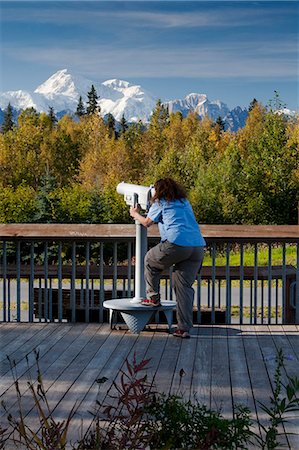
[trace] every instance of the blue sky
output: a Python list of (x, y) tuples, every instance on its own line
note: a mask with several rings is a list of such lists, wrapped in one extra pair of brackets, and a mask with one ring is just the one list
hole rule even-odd
[(298, 109), (298, 47), (299, 1), (161, 1), (61, 1), (11, 1), (1, 3), (1, 91), (22, 89), (33, 90), (57, 70), (66, 68), (71, 72), (82, 75), (94, 81), (102, 81), (112, 78), (118, 78), (140, 84), (157, 98), (166, 100), (183, 97), (191, 92), (206, 93), (211, 101), (218, 98), (231, 106), (247, 106), (254, 97), (266, 104), (272, 98), (276, 89), (289, 109)]

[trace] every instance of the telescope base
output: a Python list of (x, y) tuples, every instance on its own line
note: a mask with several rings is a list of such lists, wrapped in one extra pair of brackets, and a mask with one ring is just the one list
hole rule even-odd
[(113, 328), (113, 320), (116, 311), (119, 311), (130, 331), (135, 334), (139, 334), (149, 322), (156, 312), (163, 311), (168, 325), (169, 331), (171, 330), (173, 321), (173, 311), (176, 306), (176, 302), (172, 301), (162, 301), (160, 306), (156, 307), (142, 305), (139, 303), (131, 303), (131, 299), (128, 298), (116, 299), (105, 301), (102, 305), (109, 310), (109, 320), (111, 328)]

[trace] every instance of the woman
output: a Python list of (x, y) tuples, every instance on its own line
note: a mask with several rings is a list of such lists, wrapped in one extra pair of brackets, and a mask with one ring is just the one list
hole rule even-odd
[(140, 302), (146, 306), (160, 306), (160, 278), (163, 271), (174, 265), (173, 278), (173, 283), (177, 304), (177, 317), (178, 327), (173, 335), (177, 337), (190, 338), (189, 332), (193, 325), (193, 311), (194, 291), (192, 286), (203, 262), (205, 241), (202, 236), (191, 206), (187, 198), (185, 190), (171, 178), (159, 179), (154, 185), (155, 193), (147, 217), (140, 215), (140, 208), (136, 206), (129, 209), (132, 217), (146, 227), (150, 227), (154, 223), (158, 223), (161, 239), (160, 243), (148, 251), (145, 257), (145, 275), (147, 298)]

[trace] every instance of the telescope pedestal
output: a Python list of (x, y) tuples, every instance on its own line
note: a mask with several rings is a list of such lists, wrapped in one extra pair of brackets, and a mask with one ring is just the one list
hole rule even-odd
[(173, 311), (176, 305), (175, 301), (162, 301), (160, 307), (150, 307), (139, 304), (133, 303), (127, 298), (120, 299), (116, 299), (103, 302), (103, 307), (109, 308), (109, 317), (110, 327), (113, 328), (115, 313), (119, 311), (127, 326), (132, 333), (140, 333), (150, 321), (154, 314), (160, 311), (163, 311), (167, 322), (169, 331), (171, 330), (173, 321)]
[(136, 303), (136, 304), (140, 303), (142, 299), (146, 298), (146, 289), (144, 277), (144, 258), (147, 251), (147, 228), (143, 226), (140, 222), (136, 220), (135, 222), (136, 228), (136, 237), (135, 260), (135, 295), (133, 299), (131, 299), (131, 303)]
[(133, 299), (127, 298), (109, 300), (104, 302), (103, 306), (109, 309), (109, 320), (111, 328), (113, 327), (113, 321), (116, 311), (119, 311), (126, 324), (132, 333), (140, 333), (149, 322), (155, 313), (161, 311), (165, 314), (169, 330), (171, 330), (173, 318), (173, 311), (177, 304), (173, 301), (162, 301), (160, 307), (151, 307), (145, 306), (140, 303), (146, 296), (146, 289), (144, 277), (144, 258), (147, 251), (147, 229), (139, 222), (135, 220), (136, 228), (136, 238), (135, 261), (135, 295)]

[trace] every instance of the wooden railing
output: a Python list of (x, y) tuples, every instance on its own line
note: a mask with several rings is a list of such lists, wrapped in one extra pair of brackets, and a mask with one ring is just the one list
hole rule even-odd
[[(134, 296), (134, 253), (135, 225), (35, 224), (1, 224), (0, 229), (0, 254), (1, 258), (0, 275), (0, 320), (5, 321), (72, 321), (83, 320), (87, 322), (94, 320), (103, 321), (107, 320), (106, 312), (102, 306), (104, 299)], [(299, 323), (299, 288), (299, 243), (299, 226), (277, 226), (201, 225), (201, 230), (207, 242), (207, 258), (195, 284), (194, 321), (198, 323), (294, 323)], [(165, 298), (172, 299), (171, 272), (163, 273), (161, 292)], [(148, 240), (149, 246), (159, 241), (158, 227), (154, 226), (148, 230)], [(244, 260), (250, 248), (251, 261)], [(266, 255), (266, 261), (260, 261), (260, 254)], [(218, 255), (222, 255), (222, 262), (218, 261)], [(275, 255), (275, 262), (273, 256), (278, 250), (280, 256)]]

